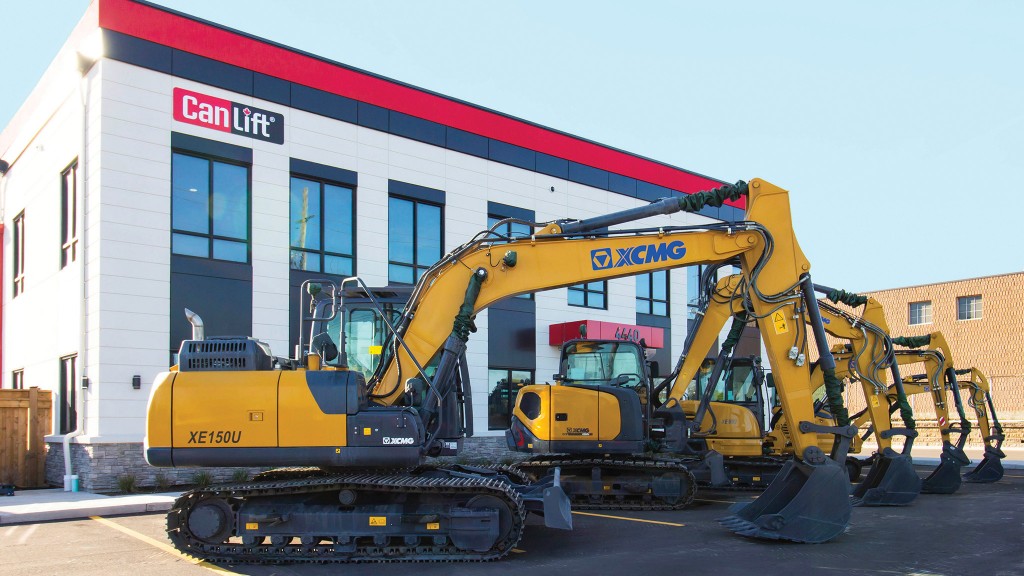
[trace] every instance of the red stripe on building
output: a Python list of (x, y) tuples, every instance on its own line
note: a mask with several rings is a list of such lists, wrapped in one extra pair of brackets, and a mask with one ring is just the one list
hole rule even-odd
[[(343, 67), (244, 35), (129, 0), (100, 0), (99, 23), (101, 27), (254, 71), (386, 108), (533, 150), (684, 192), (693, 192), (719, 186), (719, 182), (490, 111)], [(746, 198), (727, 204), (743, 208)]]

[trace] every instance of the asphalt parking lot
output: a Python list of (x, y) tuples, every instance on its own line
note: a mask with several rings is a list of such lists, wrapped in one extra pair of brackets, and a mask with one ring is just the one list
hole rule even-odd
[(716, 522), (731, 503), (753, 498), (751, 493), (702, 491), (692, 507), (678, 512), (575, 512), (573, 533), (548, 529), (533, 519), (516, 550), (502, 561), (480, 564), (384, 564), (260, 566), (248, 565), (208, 565), (176, 553), (164, 536), (162, 513), (0, 527), (0, 573), (29, 576), (58, 574), (147, 576), (228, 573), (255, 575), (361, 575), (448, 574), (497, 575), (517, 572), (562, 576), (606, 574), (614, 570), (637, 574), (713, 573), (717, 575), (801, 573), (806, 574), (1024, 575), (1024, 471), (1009, 470), (1001, 482), (989, 485), (965, 484), (956, 495), (921, 495), (911, 506), (900, 508), (855, 508), (848, 532), (827, 544), (813, 545), (756, 541), (735, 536)]

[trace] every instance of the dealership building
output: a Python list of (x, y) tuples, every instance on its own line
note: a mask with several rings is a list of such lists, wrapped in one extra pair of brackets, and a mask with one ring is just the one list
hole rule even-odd
[[(595, 216), (721, 185), (721, 181), (354, 68), (141, 1), (95, 0), (23, 106), (0, 135), (0, 208), (2, 212), (2, 387), (37, 387), (54, 393), (53, 430), (47, 438), (47, 480), (58, 484), (65, 473), (64, 450), (69, 447), (72, 468), (86, 490), (113, 490), (120, 475), (134, 474), (143, 486), (155, 477), (141, 459), (147, 401), (152, 380), (173, 362), (181, 341), (190, 337), (186, 306), (203, 317), (208, 335), (251, 335), (269, 344), (276, 355), (287, 356), (297, 343), (298, 287), (307, 278), (360, 276), (369, 286), (408, 285), (444, 254), (499, 219), (513, 217), (538, 222)], [(513, 394), (496, 394), (497, 387), (546, 380), (558, 370), (559, 344), (584, 322), (592, 335), (634, 338), (641, 333), (657, 345), (660, 365), (670, 367), (683, 347), (696, 266), (552, 290), (502, 302), (480, 314), (469, 347), (477, 450), (501, 446)], [(743, 218), (742, 201), (699, 212), (651, 218), (644, 225), (688, 225)]]

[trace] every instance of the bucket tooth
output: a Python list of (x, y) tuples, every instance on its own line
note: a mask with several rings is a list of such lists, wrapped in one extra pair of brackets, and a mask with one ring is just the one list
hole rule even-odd
[(851, 502), (856, 506), (902, 506), (910, 504), (921, 493), (922, 480), (914, 469), (911, 457), (886, 448), (874, 461), (864, 482), (855, 486), (851, 496)]
[(730, 509), (731, 515), (720, 519), (720, 523), (739, 535), (753, 538), (811, 543), (819, 543), (829, 541), (845, 531), (851, 514), (851, 505), (849, 499), (849, 483), (845, 468), (831, 460), (826, 460), (821, 464), (814, 465), (793, 461), (786, 464), (761, 496), (752, 502), (733, 505)]
[(986, 446), (983, 459), (975, 469), (963, 475), (963, 481), (971, 483), (993, 483), (998, 481), (1003, 477), (1004, 469), (1001, 463), (1001, 459), (1005, 457), (1005, 453), (1001, 449), (990, 446)]

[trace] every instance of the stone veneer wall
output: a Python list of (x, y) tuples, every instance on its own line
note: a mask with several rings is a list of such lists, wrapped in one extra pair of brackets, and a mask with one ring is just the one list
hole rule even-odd
[[(82, 444), (71, 443), (72, 466), (79, 479), (81, 491), (104, 493), (120, 492), (119, 479), (128, 475), (134, 475), (136, 486), (145, 489), (152, 489), (162, 484), (168, 486), (182, 486), (196, 484), (195, 475), (202, 471), (208, 472), (213, 482), (231, 481), (237, 471), (244, 470), (250, 477), (261, 470), (260, 468), (158, 468), (150, 466), (144, 459), (142, 443)], [(527, 455), (516, 454), (507, 449), (504, 437), (479, 437), (466, 439), (461, 456), (443, 460), (457, 462), (502, 464), (524, 459)], [(46, 482), (53, 486), (63, 486), (64, 467), (63, 444), (59, 442), (52, 442), (47, 444), (46, 469)]]
[[(168, 486), (178, 486), (196, 484), (195, 475), (201, 471), (209, 472), (213, 482), (230, 481), (237, 470), (245, 470), (250, 477), (261, 469), (257, 468), (158, 468), (150, 466), (143, 458), (143, 443), (89, 444), (71, 443), (73, 471), (79, 476), (79, 486), (82, 491), (102, 493), (120, 492), (119, 479), (128, 475), (134, 475), (136, 486), (145, 489), (155, 488), (162, 484)], [(52, 442), (47, 445), (46, 468), (46, 482), (54, 486), (63, 486), (64, 467), (63, 444), (59, 442)]]

